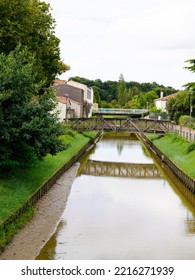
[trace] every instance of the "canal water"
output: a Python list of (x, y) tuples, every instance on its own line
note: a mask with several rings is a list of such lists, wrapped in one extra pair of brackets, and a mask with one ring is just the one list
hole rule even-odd
[(61, 221), (54, 234), (41, 251), (36, 259), (75, 260), (100, 260), (129, 259), (133, 260), (142, 259), (195, 259), (195, 209), (193, 205), (194, 199), (193, 195), (183, 195), (187, 190), (175, 179), (175, 184), (164, 172), (160, 166), (150, 155), (134, 134), (126, 136), (104, 136), (102, 140), (97, 143), (95, 148), (81, 160), (81, 167), (73, 184)]

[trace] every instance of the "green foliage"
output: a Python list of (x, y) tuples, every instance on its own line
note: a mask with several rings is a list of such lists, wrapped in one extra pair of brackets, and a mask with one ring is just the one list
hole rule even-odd
[(117, 89), (118, 102), (120, 106), (121, 107), (125, 105), (126, 101), (127, 90), (124, 78), (122, 74), (121, 73), (119, 79)]
[(193, 178), (195, 178), (195, 174), (194, 163), (195, 154), (194, 143), (189, 143), (186, 139), (181, 136), (177, 134), (172, 133), (168, 133), (163, 137), (159, 139), (153, 135), (146, 134), (148, 138), (152, 137), (153, 139), (153, 143), (167, 156), (178, 166), (187, 174)]
[(178, 124), (181, 125), (186, 125), (187, 121), (188, 122), (190, 118), (191, 117), (187, 115), (183, 115), (179, 117)]
[(195, 59), (188, 59), (190, 60), (185, 61), (191, 65), (186, 67), (185, 68), (194, 73), (195, 71)]
[(74, 137), (69, 134), (63, 135), (62, 139), (65, 144), (69, 146), (68, 151), (63, 151), (59, 153), (55, 156), (47, 155), (44, 161), (40, 161), (34, 166), (31, 169), (27, 170), (19, 168), (13, 172), (11, 176), (0, 180), (0, 247), (0, 252), (4, 247), (9, 241), (12, 237), (32, 216), (34, 212), (35, 208), (30, 205), (25, 213), (21, 216), (14, 222), (5, 227), (1, 224), (11, 216), (14, 215), (17, 210), (20, 209), (33, 193), (38, 189), (58, 171), (65, 164), (79, 152), (81, 148), (88, 143), (91, 138), (96, 136), (98, 132), (92, 131), (87, 133), (86, 137), (83, 135), (78, 133), (74, 133)]
[(143, 109), (144, 107), (146, 108), (150, 108), (154, 107), (155, 103), (154, 105), (154, 100), (158, 98), (158, 97), (157, 93), (153, 90), (154, 91), (149, 91), (145, 93), (142, 93), (140, 96), (140, 105)]
[(193, 118), (187, 115), (184, 115), (180, 117), (179, 120), (179, 125), (182, 125), (188, 127), (190, 127), (190, 125), (193, 130), (195, 127), (195, 118)]
[(111, 108), (111, 104), (106, 101), (102, 100), (101, 103), (101, 108)]
[(34, 215), (35, 209), (32, 205), (29, 205), (24, 213), (18, 217), (19, 218), (12, 222), (11, 222), (5, 226), (0, 226), (0, 251), (3, 250), (7, 243), (8, 244), (10, 242), (13, 237)]
[(187, 149), (187, 153), (189, 153), (193, 151), (195, 151), (195, 142), (194, 142), (190, 143), (190, 144)]
[(66, 71), (70, 68), (60, 60), (60, 50), (59, 46), (60, 40), (55, 35), (55, 22), (50, 13), (50, 5), (42, 1), (36, 0), (0, 0), (0, 53), (8, 54), (16, 48), (18, 44), (26, 46), (29, 51), (34, 54), (36, 62), (35, 64), (38, 82), (44, 79), (46, 84), (50, 84), (54, 79), (56, 75)]
[[(87, 85), (91, 87), (95, 88), (94, 96), (97, 92), (95, 99), (96, 103), (100, 97), (101, 102), (100, 106), (106, 108), (110, 107), (115, 108), (123, 107), (128, 108), (144, 108), (149, 107), (147, 108), (153, 107), (154, 103), (154, 99), (158, 98), (160, 96), (160, 92), (163, 90), (164, 96), (177, 92), (174, 88), (170, 87), (166, 87), (162, 85), (158, 85), (157, 83), (139, 83), (134, 81), (128, 82), (125, 81), (123, 75), (121, 74), (118, 81), (108, 81), (102, 82), (100, 79), (92, 80), (76, 76), (77, 77), (71, 77), (70, 79)], [(115, 105), (110, 103), (115, 99)]]
[(86, 137), (90, 139), (93, 139), (97, 134), (97, 132), (93, 131), (85, 131), (87, 132), (82, 132), (82, 134)]
[(68, 150), (59, 152), (56, 156), (47, 155), (43, 161), (37, 161), (33, 167), (29, 169), (19, 168), (15, 168), (10, 175), (0, 179), (0, 224), (13, 214), (28, 200), (31, 195), (47, 181), (62, 167), (72, 158), (88, 143), (90, 139), (89, 137), (96, 136), (98, 132), (92, 131), (94, 132), (87, 132), (87, 137), (79, 133), (75, 133), (73, 138), (69, 133), (60, 137), (64, 144), (68, 146)]
[(134, 96), (133, 97), (130, 101), (125, 104), (124, 108), (126, 108), (129, 109), (127, 108), (134, 109), (141, 108), (140, 101), (139, 100), (139, 96), (136, 95)]
[(116, 101), (115, 99), (111, 101), (110, 104), (111, 108), (119, 108), (120, 107), (117, 101), (117, 99)]
[(185, 91), (180, 91), (174, 98), (170, 98), (167, 103), (167, 110), (170, 116), (170, 119), (176, 121), (178, 124), (179, 119), (182, 115), (186, 115), (189, 114), (190, 108), (189, 94), (188, 90), (183, 90)]
[(39, 96), (40, 89), (42, 88), (44, 82), (37, 83), (37, 73), (35, 72), (36, 64), (36, 59), (28, 52), (27, 48), (23, 48), (22, 46), (18, 46), (15, 50), (8, 55), (0, 54), (0, 128), (1, 126), (0, 135), (0, 166), (10, 166), (27, 165), (27, 166), (33, 162), (35, 158), (41, 159), (48, 153), (54, 155), (58, 152), (66, 148), (58, 138), (63, 132), (60, 124), (58, 123), (57, 116), (51, 113), (56, 105), (55, 96), (51, 88)]
[(101, 105), (101, 100), (99, 90), (100, 89), (96, 86), (91, 87), (93, 88), (94, 96), (94, 100), (93, 101), (94, 103), (98, 103), (98, 107), (102, 106)]
[(162, 113), (162, 110), (157, 108), (158, 107), (152, 106), (154, 107), (150, 108), (150, 112), (155, 113)]

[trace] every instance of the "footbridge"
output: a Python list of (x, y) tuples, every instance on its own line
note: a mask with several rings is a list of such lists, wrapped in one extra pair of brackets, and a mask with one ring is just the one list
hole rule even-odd
[(92, 115), (100, 116), (107, 115), (118, 116), (116, 115), (124, 116), (137, 117), (141, 117), (146, 115), (150, 112), (149, 111), (148, 109), (130, 109), (112, 108), (97, 108), (99, 109), (94, 109), (92, 113), (94, 114)]
[(133, 178), (147, 179), (151, 178), (154, 179), (158, 179), (162, 177), (161, 173), (160, 172), (157, 167), (153, 164), (146, 164), (130, 163), (106, 162), (90, 160), (88, 160), (88, 161), (82, 170), (81, 174), (97, 176), (105, 176)]
[(170, 121), (152, 119), (138, 118), (106, 118), (100, 117), (98, 118), (76, 118), (66, 119), (67, 123), (72, 130), (76, 130), (80, 132), (83, 131), (88, 131), (92, 130), (101, 131), (111, 131), (115, 132), (120, 131), (125, 131), (137, 133), (158, 133), (163, 134), (170, 131), (173, 131), (174, 127), (174, 123), (173, 125)]

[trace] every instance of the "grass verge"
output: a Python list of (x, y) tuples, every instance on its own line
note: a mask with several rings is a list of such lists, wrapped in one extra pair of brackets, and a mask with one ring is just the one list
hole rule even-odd
[(154, 144), (157, 148), (158, 148), (167, 156), (181, 169), (188, 175), (193, 178), (195, 178), (195, 146), (193, 142), (191, 143), (189, 142), (185, 139), (178, 135), (172, 133), (168, 133), (164, 135), (166, 136), (161, 136), (154, 134), (146, 134), (146, 135)]
[(4, 249), (4, 248), (11, 240), (14, 235), (33, 217), (35, 211), (35, 207), (31, 205), (29, 205), (25, 212), (21, 215), (18, 218), (18, 219), (4, 226), (2, 224), (0, 227), (0, 251)]
[[(34, 192), (38, 189), (47, 181), (76, 154), (93, 138), (98, 134), (94, 131), (92, 132), (85, 132), (84, 134), (76, 133), (74, 135), (65, 135), (61, 137), (64, 143), (71, 144), (68, 149), (59, 153), (55, 156), (49, 155), (45, 157), (43, 161), (37, 161), (34, 167), (30, 169), (15, 169), (10, 176), (6, 176), (0, 179), (0, 244), (6, 244), (15, 233), (18, 228), (21, 228), (21, 224), (24, 224), (26, 218), (22, 220), (24, 222), (20, 223), (18, 219), (14, 222), (8, 226), (4, 227), (2, 226), (5, 220), (6, 220), (16, 212), (31, 196)], [(27, 211), (27, 215), (28, 217), (29, 208)]]

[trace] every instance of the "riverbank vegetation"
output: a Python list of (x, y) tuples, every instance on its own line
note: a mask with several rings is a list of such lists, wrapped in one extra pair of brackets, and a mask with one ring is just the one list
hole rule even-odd
[(48, 155), (41, 161), (37, 160), (33, 167), (27, 169), (23, 168), (15, 168), (10, 175), (0, 179), (0, 206), (1, 204), (0, 213), (0, 248), (5, 245), (16, 232), (24, 224), (32, 217), (33, 211), (33, 207), (28, 207), (26, 214), (25, 213), (18, 219), (14, 222), (6, 226), (6, 228), (3, 227), (3, 223), (19, 209), (30, 197), (34, 192), (38, 189), (47, 181), (63, 166), (74, 156), (93, 138), (98, 134), (95, 131), (91, 132), (86, 132), (82, 134), (74, 132), (68, 133), (65, 135), (61, 136), (61, 139), (64, 144), (68, 145), (68, 150), (59, 152), (56, 156)]
[(192, 177), (193, 178), (195, 178), (195, 171), (194, 167), (195, 161), (195, 146), (194, 142), (191, 143), (179, 135), (171, 133), (168, 133), (164, 135), (165, 136), (154, 134), (146, 134), (146, 135), (154, 144), (157, 148), (158, 148), (168, 157), (181, 169), (188, 175)]
[(38, 0), (10, 0), (8, 5), (8, 1), (0, 1), (0, 27), (1, 31), (0, 42), (0, 141), (0, 168), (13, 168), (17, 166), (30, 166), (37, 158), (41, 159), (48, 154), (54, 155), (67, 148), (60, 140), (59, 136), (65, 134), (58, 120), (57, 114), (54, 113), (57, 104), (55, 92), (50, 86), (57, 75), (69, 70), (69, 67), (61, 61), (60, 54), (60, 41), (55, 35), (55, 21), (52, 17), (50, 11), (50, 5)]

